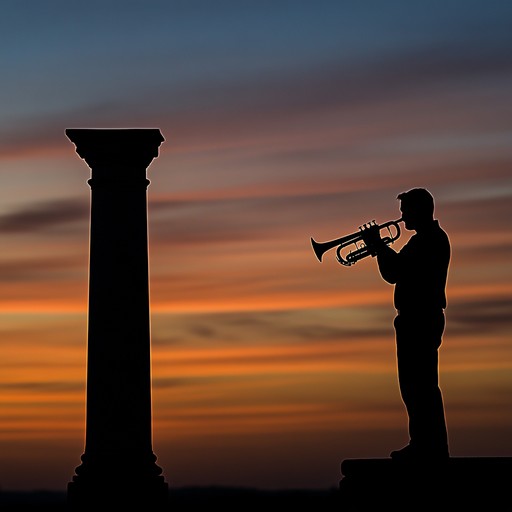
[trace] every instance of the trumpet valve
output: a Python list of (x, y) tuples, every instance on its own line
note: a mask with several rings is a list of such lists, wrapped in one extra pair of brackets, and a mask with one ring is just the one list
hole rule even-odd
[(359, 229), (361, 231), (365, 230), (370, 229), (377, 226), (375, 219), (360, 226)]

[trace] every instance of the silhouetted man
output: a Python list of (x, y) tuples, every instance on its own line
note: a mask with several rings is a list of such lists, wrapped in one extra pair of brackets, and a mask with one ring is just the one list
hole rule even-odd
[(404, 448), (391, 452), (391, 457), (397, 460), (445, 459), (449, 456), (448, 439), (442, 394), (439, 386), (438, 363), (438, 350), (441, 344), (445, 323), (444, 311), (447, 304), (445, 290), (451, 251), (449, 237), (434, 218), (434, 198), (425, 188), (415, 188), (398, 195), (405, 228), (416, 232), (399, 252), (379, 241), (378, 233), (368, 233), (366, 242), (376, 257), (380, 274), (385, 281), (395, 285), (394, 302), (397, 314), (394, 320), (399, 388), (408, 414), (409, 442)]

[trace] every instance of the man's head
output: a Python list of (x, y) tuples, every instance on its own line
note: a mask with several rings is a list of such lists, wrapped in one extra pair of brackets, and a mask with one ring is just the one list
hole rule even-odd
[(406, 229), (411, 230), (415, 230), (431, 223), (433, 219), (434, 211), (434, 199), (428, 190), (421, 188), (414, 188), (408, 191), (400, 193), (397, 197), (401, 202), (400, 207), (402, 214), (402, 220), (404, 221)]

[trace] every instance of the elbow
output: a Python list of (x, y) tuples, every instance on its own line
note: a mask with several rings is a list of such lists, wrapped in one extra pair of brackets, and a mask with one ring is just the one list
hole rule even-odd
[(383, 279), (388, 283), (393, 285), (396, 284), (397, 280), (395, 276), (392, 276), (381, 274)]
[(379, 271), (383, 279), (390, 284), (396, 284), (396, 283), (398, 279), (397, 273), (395, 272), (387, 266), (382, 264), (379, 264)]

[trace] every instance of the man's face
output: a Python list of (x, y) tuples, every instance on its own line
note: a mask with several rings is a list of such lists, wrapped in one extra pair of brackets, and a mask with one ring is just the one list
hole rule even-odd
[(401, 202), (400, 209), (402, 215), (402, 219), (405, 225), (406, 229), (411, 230), (415, 230), (417, 227), (417, 216), (415, 210), (405, 203)]

